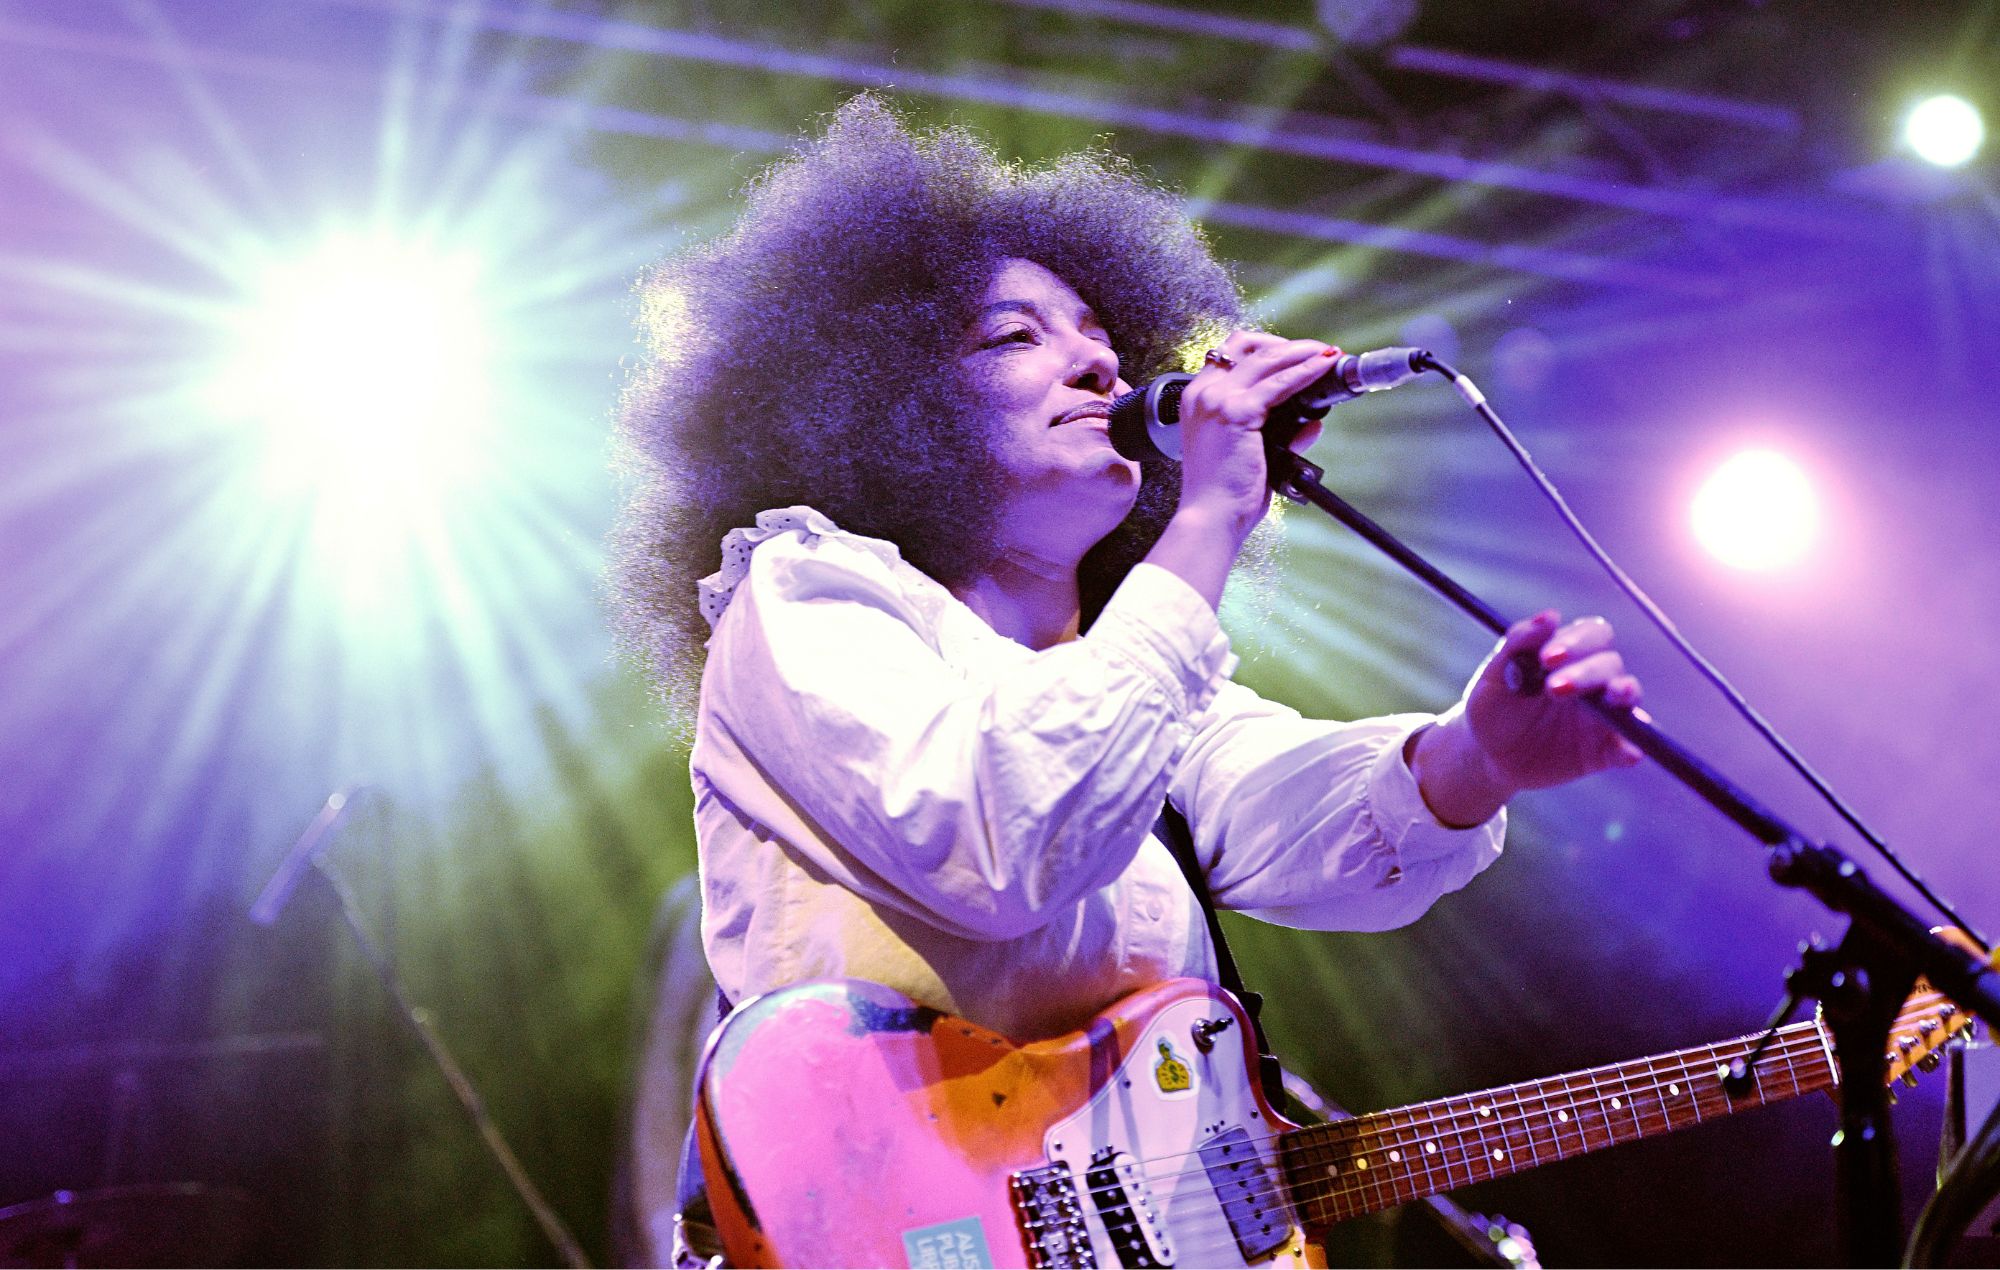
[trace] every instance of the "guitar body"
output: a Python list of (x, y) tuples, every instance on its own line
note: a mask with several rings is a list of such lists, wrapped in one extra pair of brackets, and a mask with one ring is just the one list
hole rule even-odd
[(1247, 1018), (1229, 995), (1200, 980), (1182, 979), (1127, 997), (1079, 1033), (1025, 1046), (861, 980), (807, 982), (756, 998), (735, 1011), (711, 1040), (697, 1085), (696, 1123), (710, 1198), (729, 1262), (737, 1266), (1306, 1265), (1309, 1250), (1286, 1202), (1276, 1137), (1289, 1128), (1261, 1100)]
[[(1310, 1233), (1432, 1194), (1839, 1085), (1831, 1038), (1817, 1019), (1756, 1035), (1302, 1128), (1280, 1120), (1262, 1100), (1247, 1016), (1224, 990), (1183, 978), (1125, 997), (1078, 1033), (1025, 1046), (861, 980), (808, 982), (762, 996), (741, 1006), (712, 1036), (698, 1079), (695, 1118), (709, 1197), (730, 1264), (741, 1266), (1195, 1266), (1320, 1264)], [(1891, 1031), (1886, 1080), (1906, 1079), (1975, 1020), (1920, 980)], [(1724, 1075), (1755, 1059), (1740, 1088)]]

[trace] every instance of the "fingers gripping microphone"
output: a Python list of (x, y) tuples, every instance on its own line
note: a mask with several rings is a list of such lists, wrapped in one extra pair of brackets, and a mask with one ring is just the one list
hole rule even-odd
[[(1396, 387), (1428, 369), (1429, 351), (1417, 348), (1399, 347), (1337, 357), (1331, 372), (1283, 401), (1269, 411), (1265, 433), (1280, 445), (1288, 444), (1305, 423), (1323, 417), (1335, 406), (1364, 394)], [(1136, 461), (1181, 459), (1179, 400), (1193, 374), (1167, 374), (1114, 400), (1108, 425), (1111, 442), (1123, 457)]]

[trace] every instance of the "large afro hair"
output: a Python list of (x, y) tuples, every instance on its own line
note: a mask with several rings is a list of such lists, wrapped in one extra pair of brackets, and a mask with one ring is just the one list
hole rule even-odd
[[(720, 539), (767, 508), (810, 504), (847, 530), (894, 542), (908, 561), (948, 586), (972, 577), (989, 561), (996, 517), (991, 441), (956, 355), (995, 266), (1007, 257), (1034, 260), (1067, 282), (1100, 317), (1133, 383), (1182, 366), (1190, 350), (1242, 321), (1241, 295), (1175, 197), (1106, 154), (1076, 154), (1037, 167), (1006, 163), (965, 129), (913, 132), (882, 102), (864, 94), (839, 109), (825, 134), (764, 172), (749, 188), (742, 216), (725, 236), (661, 262), (639, 284), (646, 355), (629, 382), (618, 417), (619, 465), (629, 487), (612, 540), (612, 590), (624, 644), (644, 658), (677, 721), (690, 720), (708, 632), (697, 605), (696, 581), (720, 567)], [(1179, 491), (1175, 467), (1147, 464), (1133, 513), (1086, 558), (1081, 574), (1086, 623), (1163, 529)]]

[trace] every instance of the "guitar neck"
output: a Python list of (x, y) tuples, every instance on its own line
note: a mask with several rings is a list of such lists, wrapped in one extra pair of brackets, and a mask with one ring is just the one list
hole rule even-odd
[(1731, 1061), (1748, 1055), (1756, 1038), (1751, 1037), (1304, 1128), (1286, 1135), (1280, 1150), (1302, 1225), (1318, 1228), (1448, 1190), (1834, 1086), (1839, 1081), (1826, 1035), (1814, 1021), (1781, 1028), (1754, 1071), (1752, 1086), (1738, 1097), (1726, 1092), (1721, 1081)]

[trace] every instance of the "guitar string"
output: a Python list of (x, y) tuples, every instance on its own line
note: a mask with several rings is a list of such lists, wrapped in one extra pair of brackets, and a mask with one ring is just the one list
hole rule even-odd
[[(1450, 1127), (1442, 1127), (1434, 1115), (1426, 1125), (1414, 1123), (1392, 1126), (1390, 1131), (1416, 1129), (1441, 1130), (1399, 1144), (1415, 1147), (1425, 1141), (1452, 1142), (1452, 1150), (1466, 1153), (1461, 1157), (1442, 1158), (1435, 1164), (1427, 1162), (1422, 1166), (1426, 1183), (1433, 1182), (1441, 1172), (1445, 1183), (1432, 1190), (1402, 1198), (1396, 1197), (1393, 1177), (1374, 1177), (1361, 1181), (1359, 1171), (1354, 1175), (1355, 1183), (1323, 1197), (1336, 1209), (1333, 1220), (1339, 1220), (1414, 1200), (1428, 1194), (1496, 1176), (1501, 1170), (1480, 1175), (1473, 1170), (1474, 1161), (1483, 1159), (1485, 1151), (1496, 1140), (1494, 1130), (1500, 1130), (1497, 1141), (1507, 1143), (1504, 1122), (1481, 1119), (1462, 1127), (1457, 1122), (1475, 1109), (1478, 1095), (1466, 1095), (1406, 1109), (1411, 1112), (1423, 1107), (1465, 1101), (1467, 1107), (1452, 1112)], [(1307, 1188), (1317, 1191), (1324, 1188), (1324, 1183), (1293, 1183), (1280, 1167), (1278, 1180), (1273, 1182), (1261, 1153), (1257, 1159), (1259, 1177), (1265, 1181), (1259, 1189), (1246, 1185), (1239, 1198), (1259, 1204), (1281, 1196), (1290, 1204), (1295, 1192)], [(1578, 1125), (1579, 1141), (1586, 1151), (1633, 1140), (1648, 1133), (1685, 1126), (1675, 1124), (1662, 1103), (1657, 1123), (1649, 1121), (1637, 1106), (1629, 1108), (1639, 1132), (1631, 1138), (1614, 1137), (1592, 1148), (1586, 1126)], [(1657, 1093), (1664, 1086), (1656, 1083), (1649, 1089), (1626, 1082), (1626, 1088), (1600, 1090), (1604, 1096), (1593, 1102), (1587, 1098), (1572, 1101), (1572, 1107), (1608, 1107), (1610, 1099), (1631, 1094)], [(1534, 1167), (1546, 1162), (1539, 1154), (1544, 1145), (1564, 1151), (1561, 1131), (1551, 1131), (1551, 1141), (1545, 1144), (1537, 1142), (1529, 1125), (1529, 1143), (1525, 1150), (1529, 1162), (1519, 1167)], [(1209, 1172), (1205, 1166), (1168, 1173), (1149, 1172), (1141, 1179), (1149, 1185), (1167, 1185), (1188, 1177), (1204, 1176)], [(1776, 1045), (1769, 1053), (1780, 1054), (1789, 1061), (1792, 1051), (1823, 1056), (1823, 1051), (1815, 1041), (1800, 1039), (1785, 1043), (1782, 1051)], [(1083, 1191), (1094, 1201), (1099, 1194), (1108, 1195), (1129, 1189), (1129, 1183), (1116, 1183), (1109, 1186), (1084, 1186)], [(1375, 1135), (1377, 1144), (1374, 1153), (1381, 1154), (1398, 1147), (1398, 1141), (1382, 1133)], [(1145, 1163), (1159, 1163), (1171, 1158), (1199, 1156), (1196, 1150), (1149, 1158)], [(1787, 1098), (1809, 1091), (1800, 1086), (1793, 1071), (1792, 1090), (1779, 1095), (1778, 1099)], [(1249, 1139), (1245, 1144), (1267, 1145), (1283, 1135), (1268, 1135), (1260, 1139)], [(1520, 1121), (1524, 1126), (1532, 1115), (1517, 1097)], [(1469, 1175), (1461, 1182), (1453, 1179), (1456, 1170), (1465, 1170)], [(1776, 1099), (1764, 1096), (1760, 1088), (1757, 1106)], [(1704, 1064), (1689, 1071), (1712, 1071), (1712, 1065)], [(1476, 1157), (1468, 1150), (1475, 1141), (1481, 1149)], [(1550, 1109), (1550, 1100), (1544, 1097), (1544, 1113)], [(1723, 1113), (1744, 1108), (1726, 1106)], [(1417, 1171), (1413, 1169), (1407, 1175), (1414, 1181)], [(1606, 1129), (1611, 1128), (1611, 1118), (1606, 1116)], [(1568, 1154), (1558, 1154), (1556, 1158), (1569, 1158)], [(1351, 1122), (1331, 1122), (1337, 1125)]]
[[(1573, 1093), (1567, 1109), (1628, 1111), (1637, 1116), (1638, 1109), (1610, 1105), (1618, 1099), (1654, 1095), (1680, 1082), (1671, 1078), (1677, 1073), (1690, 1082), (1689, 1096), (1698, 1124), (1702, 1119), (1699, 1092), (1692, 1086), (1696, 1077), (1717, 1077), (1718, 1059), (1745, 1057), (1755, 1040), (1754, 1035), (1712, 1045), (1692, 1047), (1631, 1064), (1608, 1064), (1567, 1075), (1429, 1101), (1398, 1109), (1329, 1123), (1340, 1126), (1381, 1117), (1395, 1119), (1375, 1135), (1383, 1152), (1412, 1143), (1385, 1140), (1384, 1134), (1414, 1129), (1439, 1130), (1439, 1134), (1414, 1138), (1414, 1145), (1455, 1138), (1454, 1147), (1463, 1150), (1475, 1134), (1482, 1147), (1490, 1144), (1489, 1131), (1506, 1129), (1509, 1121), (1527, 1129), (1531, 1168), (1542, 1162), (1537, 1155), (1541, 1147), (1534, 1134), (1536, 1112), (1530, 1112), (1522, 1095), (1542, 1101), (1542, 1116), (1555, 1109), (1548, 1089), (1553, 1086), (1558, 1096), (1566, 1087)], [(1799, 1087), (1793, 1056), (1806, 1055), (1825, 1061), (1825, 1041), (1816, 1024), (1804, 1023), (1782, 1030), (1762, 1063), (1782, 1058), (1793, 1089), (1773, 1097), (1765, 1095), (1761, 1082), (1756, 1087), (1757, 1101), (1739, 1108), (1728, 1096), (1719, 1106), (1722, 1115), (1811, 1092)], [(1908, 1033), (1937, 1016), (1936, 1006), (1947, 1001), (1943, 994), (1932, 992), (1911, 996), (1897, 1022), (1897, 1032)], [(1456, 1123), (1468, 1111), (1475, 1114), (1482, 1098), (1487, 1106), (1498, 1106), (1498, 1095), (1512, 1095), (1516, 1111), (1497, 1120), (1483, 1117), (1462, 1129)], [(1662, 1097), (1657, 1128), (1640, 1119), (1638, 1136), (1686, 1126), (1675, 1124)], [(1146, 1173), (1140, 1180), (1165, 1183), (1206, 1173), (1206, 1165), (1163, 1174)], [(1198, 1156), (1198, 1149), (1130, 1160), (1131, 1165), (1141, 1166)], [(1245, 1136), (1244, 1144), (1265, 1147), (1297, 1131), (1287, 1130), (1258, 1137)], [(1562, 1150), (1563, 1130), (1550, 1126), (1551, 1145)], [(1441, 1108), (1448, 1113), (1448, 1123), (1433, 1113), (1421, 1121), (1415, 1113)], [(1423, 1166), (1427, 1175), (1444, 1166), (1449, 1178), (1449, 1162), (1442, 1160)], [(1123, 1184), (1115, 1183), (1111, 1187), (1085, 1188), (1085, 1194), (1109, 1193)], [(1615, 1145), (1635, 1138), (1614, 1138), (1601, 1146)], [(1621, 1074), (1636, 1067), (1638, 1084), (1634, 1076)], [(1371, 1188), (1379, 1192), (1381, 1185), (1370, 1178)], [(1587, 1077), (1590, 1090), (1580, 1090)], [(1463, 1104), (1463, 1110), (1453, 1110), (1453, 1103)], [(1291, 1189), (1290, 1182), (1278, 1189)]]
[[(1470, 1170), (1474, 1158), (1483, 1158), (1485, 1150), (1496, 1142), (1506, 1143), (1509, 1120), (1528, 1130), (1527, 1152), (1532, 1165), (1541, 1163), (1539, 1152), (1546, 1146), (1563, 1151), (1562, 1132), (1551, 1127), (1549, 1142), (1543, 1143), (1536, 1139), (1531, 1122), (1535, 1113), (1528, 1112), (1526, 1104), (1537, 1096), (1532, 1094), (1527, 1101), (1515, 1096), (1517, 1112), (1503, 1114), (1499, 1121), (1483, 1118), (1466, 1121), (1467, 1115), (1475, 1115), (1482, 1096), (1475, 1094), (1423, 1104), (1405, 1110), (1404, 1114), (1430, 1108), (1444, 1109), (1448, 1118), (1441, 1118), (1434, 1113), (1426, 1118), (1411, 1117), (1372, 1135), (1376, 1144), (1373, 1153), (1380, 1154), (1405, 1146), (1417, 1149), (1425, 1140), (1449, 1145), (1454, 1154), (1435, 1162), (1423, 1161), (1423, 1172), (1433, 1179), (1441, 1170), (1447, 1180), (1445, 1190), (1458, 1183), (1450, 1181), (1454, 1168)], [(1615, 1085), (1595, 1082), (1591, 1091), (1579, 1091), (1570, 1101), (1570, 1106), (1585, 1112), (1608, 1109), (1623, 1113), (1629, 1110), (1622, 1107), (1610, 1108), (1611, 1100), (1629, 1097), (1641, 1098), (1648, 1094), (1656, 1095), (1667, 1085), (1656, 1081), (1648, 1088), (1642, 1075), (1637, 1084), (1629, 1077), (1617, 1077)], [(1676, 1127), (1663, 1102), (1657, 1125), (1650, 1124), (1640, 1107), (1629, 1108), (1642, 1137), (1648, 1131)], [(1385, 1187), (1392, 1187), (1394, 1179), (1381, 1180), (1380, 1175), (1363, 1181), (1357, 1170), (1354, 1184), (1347, 1188), (1348, 1194), (1367, 1190), (1379, 1198), (1385, 1194)], [(1200, 1176), (1207, 1172), (1206, 1165), (1170, 1173), (1148, 1172), (1143, 1179), (1148, 1183), (1169, 1184), (1183, 1177)], [(1793, 1053), (1821, 1053), (1820, 1046), (1806, 1038), (1792, 1038), (1781, 1050), (1773, 1049), (1789, 1063)], [(1275, 1185), (1267, 1184), (1260, 1193), (1246, 1194), (1246, 1198), (1263, 1200), (1298, 1189), (1299, 1185), (1282, 1178)], [(1694, 1065), (1683, 1062), (1689, 1076), (1711, 1073), (1713, 1065), (1706, 1062)], [(1172, 1158), (1198, 1156), (1198, 1150), (1151, 1158), (1143, 1163), (1160, 1163)], [(1556, 1099), (1542, 1093), (1543, 1114), (1555, 1109)], [(1259, 1145), (1268, 1145), (1281, 1135), (1268, 1135), (1263, 1138), (1249, 1140)], [(1793, 1067), (1793, 1089), (1782, 1096), (1789, 1097), (1805, 1091), (1799, 1087)], [(1580, 1144), (1589, 1146), (1587, 1127), (1579, 1124)], [(1091, 1196), (1117, 1188), (1084, 1188)], [(1323, 1151), (1334, 1144), (1329, 1141), (1306, 1149)], [(1469, 1150), (1475, 1142), (1481, 1149), (1478, 1157), (1474, 1157)], [(1614, 1137), (1599, 1146), (1608, 1146), (1627, 1139)], [(1483, 1105), (1498, 1106), (1499, 1099), (1486, 1099)], [(1613, 1117), (1606, 1115), (1605, 1126), (1611, 1129)], [(1594, 1070), (1592, 1074), (1603, 1071), (1617, 1071), (1613, 1068)], [(1759, 1104), (1766, 1101), (1760, 1089)], [(1314, 1183), (1313, 1190), (1321, 1189), (1322, 1184)], [(1261, 1154), (1258, 1161), (1261, 1169), (1263, 1162)], [(1359, 1141), (1358, 1136), (1346, 1145)], [(1452, 1103), (1463, 1104), (1454, 1109)], [(1413, 1178), (1417, 1170), (1409, 1171)], [(1468, 1177), (1468, 1182), (1478, 1178)]]
[[(1546, 1146), (1563, 1152), (1563, 1131), (1550, 1127), (1550, 1142), (1542, 1143), (1535, 1137), (1533, 1121), (1538, 1114), (1545, 1115), (1558, 1110), (1619, 1112), (1621, 1119), (1628, 1115), (1633, 1117), (1639, 1132), (1631, 1138), (1615, 1137), (1598, 1145), (1598, 1149), (1642, 1136), (1648, 1133), (1682, 1127), (1709, 1118), (1704, 1115), (1680, 1125), (1676, 1125), (1662, 1098), (1657, 1124), (1650, 1122), (1638, 1106), (1612, 1106), (1614, 1101), (1622, 1100), (1634, 1102), (1648, 1095), (1656, 1096), (1679, 1080), (1668, 1079), (1673, 1073), (1662, 1070), (1670, 1061), (1679, 1060), (1681, 1079), (1691, 1083), (1696, 1076), (1714, 1076), (1723, 1051), (1740, 1048), (1732, 1057), (1740, 1057), (1747, 1053), (1753, 1038), (1743, 1038), (1739, 1046), (1735, 1043), (1693, 1049), (1662, 1056), (1635, 1077), (1613, 1076), (1614, 1085), (1598, 1079), (1603, 1075), (1619, 1072), (1622, 1065), (1609, 1065), (1580, 1072), (1570, 1077), (1549, 1078), (1550, 1082), (1561, 1081), (1579, 1084), (1587, 1077), (1591, 1081), (1589, 1090), (1576, 1089), (1565, 1107), (1555, 1107), (1561, 1096), (1519, 1087), (1507, 1087), (1416, 1104), (1393, 1112), (1372, 1114), (1395, 1117), (1398, 1122), (1383, 1126), (1372, 1135), (1356, 1135), (1347, 1145), (1357, 1142), (1364, 1136), (1374, 1136), (1377, 1146), (1366, 1154), (1378, 1155), (1403, 1148), (1420, 1149), (1425, 1142), (1436, 1142), (1444, 1150), (1465, 1153), (1455, 1167), (1468, 1170), (1474, 1158), (1483, 1158), (1485, 1149), (1497, 1142), (1506, 1143), (1505, 1131), (1510, 1125), (1527, 1128), (1528, 1144), (1513, 1154), (1527, 1153), (1530, 1168), (1543, 1162), (1539, 1153)], [(1756, 1089), (1757, 1100), (1740, 1107), (1729, 1101), (1718, 1106), (1722, 1114), (1796, 1096), (1809, 1091), (1800, 1087), (1792, 1058), (1796, 1056), (1825, 1056), (1822, 1043), (1810, 1025), (1801, 1025), (1809, 1029), (1775, 1043), (1766, 1053), (1766, 1061), (1782, 1058), (1787, 1066), (1787, 1076), (1793, 1088), (1774, 1097), (1764, 1094), (1761, 1084)], [(1197, 1166), (1161, 1172), (1145, 1169), (1134, 1180), (1150, 1186), (1170, 1185), (1186, 1178), (1205, 1176), (1208, 1172), (1206, 1163)], [(1473, 1176), (1460, 1183), (1450, 1180), (1454, 1166), (1451, 1159), (1440, 1157), (1436, 1163), (1424, 1162), (1421, 1170), (1427, 1177), (1442, 1172), (1448, 1181), (1441, 1190), (1483, 1179)], [(1199, 1159), (1197, 1148), (1127, 1161), (1134, 1167), (1161, 1164), (1171, 1160)], [(1283, 1178), (1246, 1198), (1265, 1200), (1301, 1189), (1301, 1185)], [(1081, 1193), (1095, 1200), (1098, 1195), (1108, 1195), (1129, 1188), (1130, 1182), (1122, 1181), (1100, 1186), (1084, 1185)], [(1244, 1139), (1242, 1145), (1266, 1147), (1299, 1131), (1288, 1130)], [(1385, 1183), (1393, 1183), (1394, 1179), (1367, 1178), (1355, 1187), (1382, 1194)], [(1512, 1096), (1516, 1107), (1511, 1111), (1498, 1110), (1502, 1094)], [(1307, 1131), (1357, 1123), (1357, 1119), (1331, 1122), (1325, 1126), (1306, 1126)], [(1583, 1124), (1576, 1125), (1584, 1149), (1590, 1149), (1589, 1136)], [(1476, 1110), (1482, 1105), (1494, 1109), (1493, 1117), (1479, 1117)], [(1416, 1136), (1392, 1141), (1390, 1134), (1408, 1134), (1410, 1130), (1419, 1130)], [(1309, 1152), (1334, 1146), (1336, 1142), (1330, 1141), (1305, 1148)], [(1537, 1100), (1543, 1104), (1539, 1113), (1528, 1110), (1528, 1102)], [(1468, 1149), (1476, 1142), (1481, 1149), (1480, 1157), (1473, 1157)], [(1700, 1106), (1698, 1092), (1691, 1088), (1686, 1096), (1695, 1098), (1696, 1109)], [(1261, 1151), (1257, 1157), (1260, 1173), (1267, 1172)], [(1604, 1122), (1607, 1129), (1611, 1129), (1612, 1117), (1606, 1113)], [(1432, 1111), (1429, 1116), (1420, 1118), (1413, 1113)], [(1437, 1116), (1436, 1110), (1445, 1111), (1445, 1117)], [(1418, 1170), (1411, 1169), (1407, 1173), (1413, 1177)], [(1656, 1078), (1649, 1084), (1645, 1082), (1648, 1076)], [(1570, 1158), (1559, 1153), (1556, 1158)], [(1527, 1082), (1532, 1085), (1546, 1082)]]

